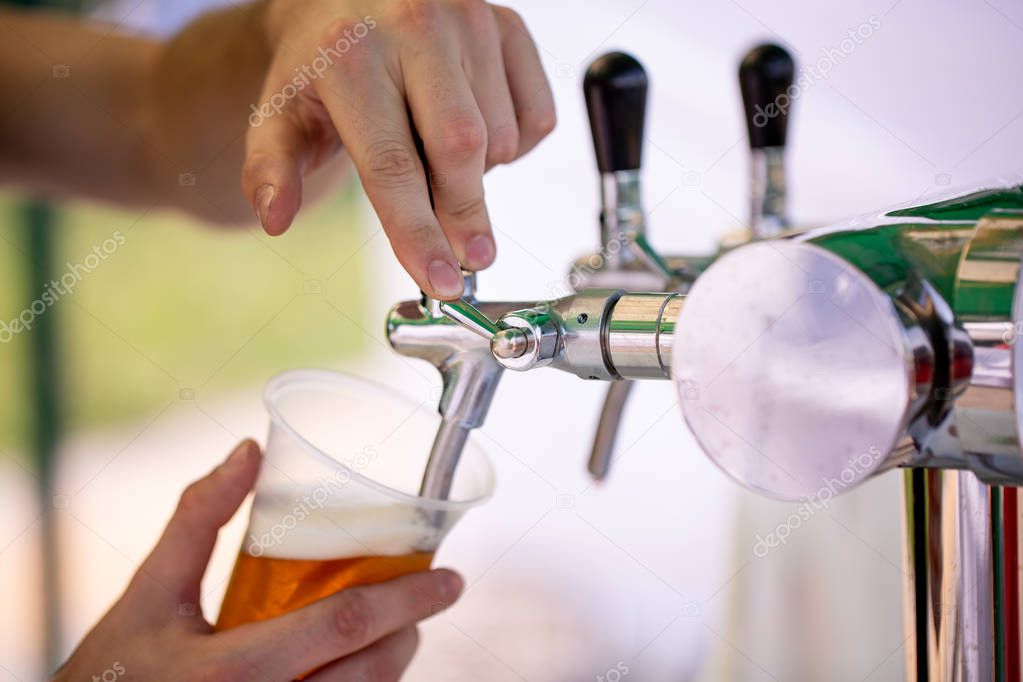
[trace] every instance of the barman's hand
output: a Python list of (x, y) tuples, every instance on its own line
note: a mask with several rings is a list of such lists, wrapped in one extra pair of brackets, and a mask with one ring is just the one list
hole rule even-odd
[(230, 519), (253, 486), (259, 466), (259, 448), (253, 441), (244, 441), (234, 451), (224, 464), (186, 490), (161, 539), (134, 577), (123, 596), (89, 634), (55, 677), (56, 681), (102, 679), (109, 670), (127, 679), (148, 680), (287, 681), (317, 668), (309, 681), (350, 680), (377, 682), (398, 680), (417, 647), (416, 623), (450, 605), (460, 594), (463, 581), (452, 571), (436, 570), (404, 576), (378, 585), (348, 589), (299, 610), (277, 618), (216, 633), (199, 610), (200, 584), (221, 526)]
[[(425, 292), (448, 299), (461, 295), (463, 285), (458, 265), (477, 271), (491, 265), (496, 248), (484, 199), (483, 173), (492, 166), (513, 161), (533, 148), (556, 125), (553, 99), (535, 47), (521, 18), (514, 11), (479, 0), (273, 0), (266, 9), (266, 24), (273, 57), (260, 98), (251, 115), (242, 185), (267, 232), (277, 235), (288, 228), (300, 205), (303, 176), (342, 146), (351, 157), (401, 264)], [(415, 130), (422, 137), (436, 208), (431, 210), (426, 178), (414, 140)]]
[[(288, 229), (303, 199), (337, 187), (350, 156), (402, 265), (424, 291), (438, 298), (453, 299), (462, 293), (459, 265), (478, 271), (494, 261), (495, 246), (483, 194), (483, 171), (518, 158), (537, 144), (555, 125), (553, 99), (534, 44), (521, 18), (514, 11), (479, 0), (257, 0), (207, 13), (165, 42), (42, 12), (0, 8), (0, 92), (17, 105), (0, 110), (0, 184), (19, 184), (37, 192), (84, 195), (146, 210), (159, 206), (176, 206), (213, 223), (251, 222), (253, 209), (267, 232), (277, 235)], [(414, 142), (413, 129), (422, 139), (437, 208), (430, 207), (427, 179)]]

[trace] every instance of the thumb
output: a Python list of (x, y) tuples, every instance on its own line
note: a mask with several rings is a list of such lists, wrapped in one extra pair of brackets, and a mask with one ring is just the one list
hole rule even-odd
[(249, 125), (246, 138), (246, 156), (241, 175), (242, 188), (263, 228), (269, 235), (278, 236), (289, 228), (300, 207), (302, 198), (303, 173), (311, 152), (307, 137), (295, 119), (294, 102), (285, 101), (282, 94), (270, 92), (267, 87), (264, 92), (261, 106), (253, 105), (248, 119)]
[(302, 162), (304, 141), (284, 115), (265, 120), (259, 127), (250, 127), (247, 135), (246, 158), (242, 172), (242, 190), (252, 206), (261, 225), (268, 234), (275, 236), (282, 234), (290, 227), (301, 205), (302, 193)]
[(136, 575), (133, 585), (136, 589), (155, 590), (163, 593), (146, 595), (147, 600), (162, 603), (172, 600), (175, 606), (182, 603), (198, 603), (200, 583), (214, 547), (219, 529), (233, 516), (253, 486), (259, 469), (260, 453), (258, 444), (251, 440), (245, 440), (238, 445), (224, 462), (203, 478), (191, 484), (183, 493), (176, 509), (161, 538)]

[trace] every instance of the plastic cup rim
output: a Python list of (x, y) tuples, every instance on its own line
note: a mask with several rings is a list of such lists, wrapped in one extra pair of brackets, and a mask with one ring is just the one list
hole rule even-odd
[(393, 499), (418, 507), (434, 510), (453, 511), (469, 509), (485, 502), (494, 494), (495, 478), (491, 460), (477, 445), (477, 455), (482, 461), (482, 474), (485, 493), (466, 500), (445, 500), (419, 496), (393, 488), (361, 474), (325, 452), (301, 434), (289, 423), (275, 403), (275, 399), (287, 386), (307, 385), (311, 384), (322, 387), (329, 386), (341, 380), (350, 380), (363, 383), (390, 395), (398, 401), (415, 406), (406, 396), (389, 386), (355, 374), (321, 369), (307, 368), (286, 371), (271, 378), (263, 390), (263, 401), (272, 421), (271, 427), (279, 426), (313, 457), (334, 468), (347, 472), (350, 479)]

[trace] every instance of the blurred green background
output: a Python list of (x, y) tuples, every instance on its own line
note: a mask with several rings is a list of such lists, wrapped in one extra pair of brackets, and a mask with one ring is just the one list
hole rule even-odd
[[(41, 315), (56, 316), (59, 393), (64, 426), (69, 430), (131, 420), (162, 409), (169, 401), (256, 385), (285, 368), (326, 363), (329, 359), (360, 350), (369, 341), (359, 327), (364, 316), (365, 265), (356, 255), (372, 234), (359, 220), (354, 183), (303, 212), (291, 231), (282, 237), (267, 237), (254, 223), (243, 229), (210, 228), (177, 213), (116, 210), (92, 204), (70, 203), (57, 207), (52, 234), (54, 251), (52, 273), (56, 280), (119, 231), (124, 243)], [(29, 445), (33, 403), (25, 398), (33, 333), (23, 331), (0, 348), (0, 440), (0, 447), (10, 453), (23, 453)], [(23, 197), (0, 194), (0, 320), (8, 323), (44, 292), (27, 290), (28, 246), (22, 223)]]

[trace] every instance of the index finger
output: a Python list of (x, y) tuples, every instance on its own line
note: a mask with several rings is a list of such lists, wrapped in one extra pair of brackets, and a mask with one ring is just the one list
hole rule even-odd
[(457, 574), (448, 570), (440, 569), (406, 575), (384, 583), (347, 589), (298, 610), (270, 620), (237, 627), (217, 635), (223, 643), (271, 679), (292, 679), (311, 670), (360, 650), (385, 636), (408, 627), (449, 607), (460, 594), (463, 582)]
[[(412, 134), (404, 95), (394, 81), (377, 50), (371, 35), (353, 46), (316, 87), (317, 91), (358, 171), (366, 193), (381, 220), (398, 260), (425, 293), (440, 299), (453, 299), (463, 294), (464, 284), (459, 265), (430, 204), (427, 180)], [(330, 30), (344, 32), (344, 21)]]

